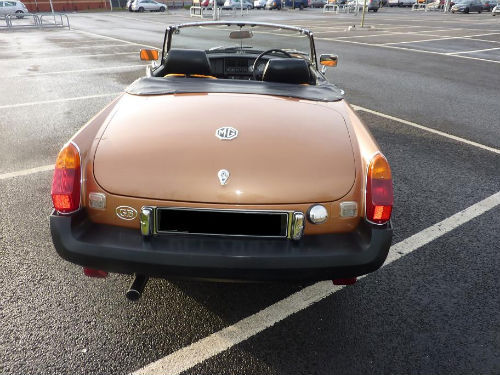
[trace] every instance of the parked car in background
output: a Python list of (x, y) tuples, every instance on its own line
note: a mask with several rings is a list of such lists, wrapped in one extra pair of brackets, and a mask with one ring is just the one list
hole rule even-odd
[(278, 0), (268, 0), (266, 4), (266, 9), (281, 9), (282, 7), (303, 9), (309, 7), (309, 4), (308, 0), (284, 0), (286, 1)]
[(497, 1), (498, 0), (481, 0), (482, 6), (482, 10), (485, 11), (492, 11), (493, 8), (498, 4)]
[(254, 8), (257, 9), (265, 9), (267, 0), (255, 0), (254, 3)]
[(367, 6), (367, 11), (370, 11), (377, 12), (381, 5), (381, 1), (379, 0), (367, 0), (366, 4)]
[(496, 5), (492, 10), (492, 15), (494, 16), (498, 14), (500, 14), (500, 5)]
[[(372, 11), (377, 12), (380, 7), (380, 0), (366, 0), (366, 10), (368, 11)], [(347, 3), (350, 7), (354, 8), (358, 7), (358, 9), (362, 10), (364, 5), (364, 0), (352, 0)]]
[(313, 8), (317, 8), (324, 7), (324, 6), (327, 2), (327, 0), (310, 0), (309, 5), (309, 6)]
[(132, 2), (132, 4), (129, 9), (131, 11), (137, 12), (152, 11), (156, 11), (163, 12), (167, 10), (167, 6), (165, 4), (158, 2), (154, 0), (136, 0)]
[[(451, 7), (455, 4), (455, 0), (450, 0), (448, 4), (449, 8), (447, 9), (451, 10)], [(440, 0), (440, 9), (444, 8), (446, 0)]]
[(25, 5), (20, 1), (0, 1), (0, 15), (14, 14), (18, 14), (17, 18), (23, 18), (22, 13), (29, 13), (29, 12)]
[(243, 0), (241, 3), (241, 0), (226, 0), (223, 5), (223, 9), (241, 9), (239, 8), (248, 9), (253, 9), (254, 6), (252, 1), (250, 0)]
[(458, 12), (467, 14), (471, 12), (476, 12), (481, 13), (482, 11), (482, 3), (478, 0), (459, 0), (451, 7), (451, 11), (452, 13), (456, 13)]
[(281, 0), (267, 0), (266, 5), (266, 9), (272, 10), (275, 9), (280, 10), (282, 6), (282, 4)]
[(416, 2), (416, 0), (399, 0), (399, 6), (402, 7), (412, 7)]
[[(210, 8), (208, 9), (212, 9), (214, 2), (213, 4), (213, 0), (203, 0), (200, 2), (200, 6)], [(222, 7), (224, 4), (224, 0), (217, 0), (217, 6)]]

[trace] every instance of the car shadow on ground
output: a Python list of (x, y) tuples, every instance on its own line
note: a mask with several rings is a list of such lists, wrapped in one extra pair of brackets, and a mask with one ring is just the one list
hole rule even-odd
[(186, 280), (169, 280), (169, 283), (185, 295), (191, 298), (229, 324), (233, 324), (239, 320), (257, 312), (300, 290), (311, 283), (293, 283), (289, 282), (273, 283), (255, 282), (251, 283), (239, 282), (192, 281)]

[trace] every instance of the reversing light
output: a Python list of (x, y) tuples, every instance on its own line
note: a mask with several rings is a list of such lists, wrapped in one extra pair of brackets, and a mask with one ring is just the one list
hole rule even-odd
[(391, 217), (393, 202), (393, 190), (391, 169), (385, 157), (378, 152), (371, 160), (368, 168), (366, 188), (366, 219), (372, 223), (383, 224), (389, 221)]
[(51, 191), (52, 201), (56, 210), (61, 213), (69, 213), (77, 210), (80, 206), (80, 181), (81, 175), (80, 156), (78, 150), (73, 143), (68, 143), (59, 153), (56, 162)]
[(311, 223), (316, 224), (320, 224), (325, 223), (328, 217), (328, 213), (327, 209), (323, 206), (318, 204), (319, 205), (314, 205), (310, 207), (307, 214), (308, 214), (308, 218)]

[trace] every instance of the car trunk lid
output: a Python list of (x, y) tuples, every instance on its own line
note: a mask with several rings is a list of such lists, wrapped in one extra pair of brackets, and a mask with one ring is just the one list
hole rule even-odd
[[(244, 94), (193, 94), (146, 96), (136, 96), (125, 94), (118, 109), (109, 122), (99, 142), (94, 159), (94, 175), (101, 187), (111, 193), (119, 195), (175, 201), (240, 204), (268, 204), (336, 201), (349, 192), (355, 180), (355, 165), (351, 143), (344, 119), (338, 112), (323, 103), (268, 96)], [(216, 130), (222, 127), (231, 127), (238, 130), (238, 136), (231, 140), (221, 140), (216, 135)], [(219, 176), (221, 170), (227, 170), (229, 174), (226, 184), (222, 185)]]

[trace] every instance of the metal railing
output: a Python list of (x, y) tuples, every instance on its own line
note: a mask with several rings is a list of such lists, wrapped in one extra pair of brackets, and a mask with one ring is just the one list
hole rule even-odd
[(358, 15), (360, 5), (362, 7), (362, 3), (359, 3), (359, 5), (345, 4), (326, 3), (323, 8), (323, 13), (333, 13), (337, 14), (342, 13), (355, 13), (355, 15)]
[[(203, 18), (208, 17), (212, 18), (213, 17), (214, 9), (212, 8), (197, 6), (191, 6), (190, 9), (190, 17), (199, 17), (203, 19)], [(217, 9), (217, 18), (220, 19), (221, 13), (221, 9), (219, 6)]]
[[(49, 13), (45, 14), (23, 13), (14, 13), (5, 15), (5, 26), (1, 25), (0, 24), (0, 28), (6, 28), (10, 29), (19, 28), (61, 28), (68, 27), (70, 30), (70, 24), (69, 19), (67, 15), (63, 13)], [(26, 20), (29, 20), (29, 23), (26, 23)]]
[[(68, 27), (69, 30), (70, 28), (69, 18), (66, 14), (62, 13), (50, 13), (48, 14), (44, 14), (39, 17), (40, 19), (40, 25), (42, 28), (51, 27)], [(64, 19), (66, 19), (66, 24), (64, 23)], [(49, 19), (53, 19), (52, 23)], [(44, 24), (44, 19), (46, 20)]]
[(424, 10), (425, 12), (426, 8), (426, 4), (424, 3), (417, 3), (419, 2), (412, 4), (412, 11), (420, 10)]
[[(217, 8), (217, 19), (219, 19), (223, 16), (229, 16), (234, 17), (238, 15), (239, 12), (241, 16), (242, 15), (249, 14), (249, 8), (234, 8), (230, 9), (228, 8), (224, 9), (223, 7), (219, 6)], [(213, 11), (214, 13), (213, 7), (191, 6), (190, 9), (190, 17), (198, 17), (202, 18), (208, 17), (213, 18)]]
[[(5, 27), (9, 28), (18, 27), (39, 27), (39, 17), (37, 14), (27, 13), (14, 13), (5, 15), (5, 19), (6, 25)], [(29, 20), (28, 25), (25, 21)], [(14, 19), (16, 23), (13, 23), (13, 19)], [(30, 18), (32, 18), (32, 23), (30, 19)]]

